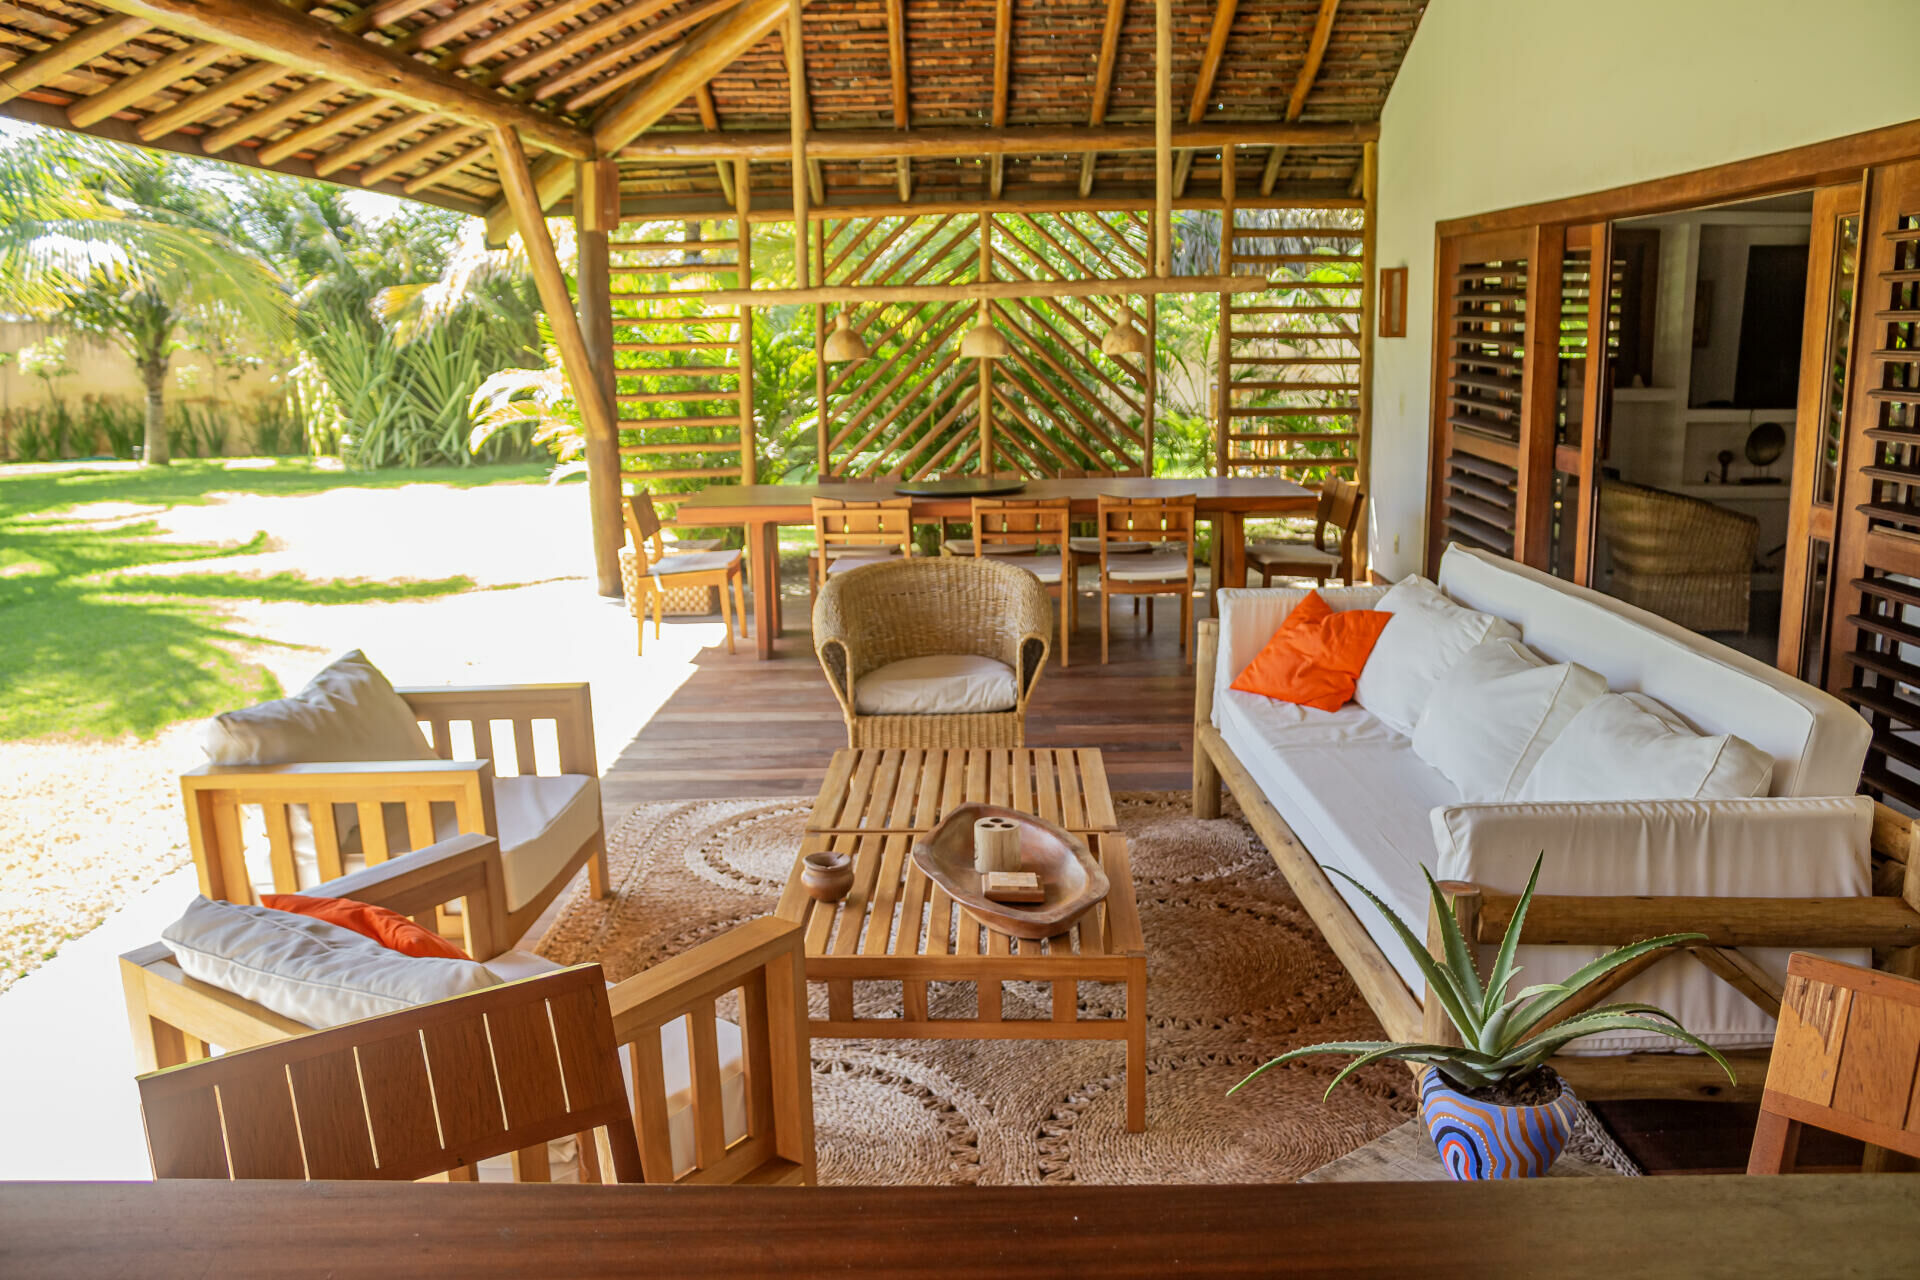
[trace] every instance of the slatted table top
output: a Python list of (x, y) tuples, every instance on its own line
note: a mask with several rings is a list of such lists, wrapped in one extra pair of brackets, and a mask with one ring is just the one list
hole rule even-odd
[(988, 803), (1018, 809), (1077, 833), (1115, 830), (1118, 825), (1099, 749), (994, 748), (990, 749), (846, 749), (835, 752), (807, 823), (808, 832), (929, 832), (953, 809), (965, 803)]

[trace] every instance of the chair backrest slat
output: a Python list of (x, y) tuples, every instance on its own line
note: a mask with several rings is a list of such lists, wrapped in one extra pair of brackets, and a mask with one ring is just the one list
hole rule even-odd
[(1111, 543), (1135, 541), (1182, 544), (1191, 561), (1196, 531), (1196, 497), (1191, 495), (1136, 499), (1103, 494), (1098, 497), (1098, 532), (1103, 560)]
[(629, 496), (624, 507), (625, 525), (636, 554), (645, 565), (659, 560), (664, 553), (663, 527), (650, 492), (643, 489)]
[(1791, 1167), (1798, 1125), (1808, 1124), (1920, 1158), (1920, 981), (1796, 952), (1790, 960), (1749, 1173), (1783, 1172)]
[(156, 1177), (417, 1179), (605, 1125), (618, 1177), (640, 1178), (638, 1151), (616, 1053), (602, 972), (598, 966), (582, 966), (143, 1076), (140, 1085)]
[(970, 504), (975, 557), (983, 556), (986, 545), (1051, 546), (1065, 547), (1070, 524), (1070, 504), (1068, 499), (996, 499), (974, 498)]
[(868, 501), (856, 501), (816, 497), (811, 500), (816, 545), (823, 550), (835, 546), (900, 546), (904, 552), (910, 552), (912, 544), (911, 497)]

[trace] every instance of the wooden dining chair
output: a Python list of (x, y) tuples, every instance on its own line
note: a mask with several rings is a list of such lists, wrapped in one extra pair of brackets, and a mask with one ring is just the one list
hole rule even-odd
[(1057, 602), (1060, 664), (1063, 669), (1069, 665), (1069, 636), (1077, 624), (1077, 596), (1068, 566), (1070, 499), (1022, 499), (974, 498), (971, 503), (972, 537), (969, 548), (973, 556), (1014, 556), (1005, 562), (1035, 575)]
[(1907, 1167), (1920, 1156), (1920, 981), (1797, 952), (1791, 958), (1747, 1173), (1774, 1174), (1792, 1171), (1803, 1126), (1810, 1125), (1867, 1142), (1869, 1168)]
[(1261, 586), (1270, 587), (1274, 576), (1312, 578), (1322, 587), (1332, 578), (1351, 585), (1354, 579), (1357, 533), (1364, 515), (1366, 496), (1356, 481), (1330, 477), (1320, 484), (1312, 543), (1278, 540), (1252, 540), (1246, 545), (1246, 564), (1261, 573)]
[[(1109, 662), (1110, 606), (1112, 595), (1146, 597), (1148, 634), (1153, 626), (1153, 596), (1173, 594), (1179, 597), (1182, 632), (1181, 643), (1183, 657), (1189, 666), (1193, 659), (1191, 646), (1196, 518), (1196, 497), (1192, 494), (1142, 500), (1100, 494), (1097, 509), (1101, 611), (1101, 664)], [(1115, 553), (1114, 547), (1138, 542), (1150, 543), (1155, 549), (1143, 555)]]
[[(651, 610), (657, 640), (661, 638), (666, 592), (678, 587), (718, 588), (728, 653), (735, 653), (734, 631), (736, 613), (742, 638), (747, 635), (747, 614), (744, 597), (743, 552), (737, 549), (669, 551), (651, 493), (643, 490), (627, 498), (625, 520), (635, 559), (636, 579), (641, 583)], [(636, 600), (637, 654), (643, 654), (646, 608)]]
[(912, 497), (877, 500), (851, 500), (815, 497), (811, 501), (815, 543), (808, 560), (810, 593), (817, 598), (819, 588), (826, 576), (897, 554), (910, 556), (913, 552)]
[(440, 1173), (470, 1181), (480, 1160), (510, 1153), (522, 1181), (548, 1180), (548, 1141), (578, 1135), (584, 1171), (600, 1172), (595, 1132), (603, 1135), (614, 1181), (643, 1181), (641, 1150), (619, 1058), (603, 972), (598, 965), (584, 965), (148, 1074), (138, 1080), (151, 1160), (156, 1179), (416, 1180)]

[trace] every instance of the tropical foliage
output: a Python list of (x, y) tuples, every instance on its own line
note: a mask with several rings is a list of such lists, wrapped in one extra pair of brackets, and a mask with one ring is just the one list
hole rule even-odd
[(1712, 1057), (1733, 1081), (1733, 1071), (1720, 1053), (1681, 1027), (1671, 1013), (1637, 1001), (1601, 1004), (1552, 1022), (1554, 1015), (1608, 975), (1643, 956), (1705, 937), (1696, 933), (1663, 935), (1622, 947), (1593, 960), (1562, 981), (1528, 986), (1511, 996), (1507, 992), (1520, 971), (1515, 955), (1538, 880), (1544, 853), (1536, 861), (1484, 983), (1480, 977), (1474, 954), (1432, 873), (1425, 872), (1444, 943), (1444, 959), (1436, 959), (1393, 910), (1351, 876), (1333, 869), (1355, 886), (1381, 912), (1419, 966), (1431, 997), (1439, 1003), (1464, 1043), (1458, 1046), (1431, 1043), (1368, 1041), (1330, 1042), (1296, 1049), (1267, 1062), (1233, 1087), (1237, 1090), (1269, 1068), (1312, 1054), (1346, 1054), (1353, 1058), (1329, 1083), (1328, 1093), (1351, 1073), (1373, 1062), (1390, 1059), (1432, 1066), (1459, 1090), (1487, 1089), (1541, 1067), (1552, 1055), (1576, 1039), (1603, 1032), (1648, 1032), (1677, 1040)]

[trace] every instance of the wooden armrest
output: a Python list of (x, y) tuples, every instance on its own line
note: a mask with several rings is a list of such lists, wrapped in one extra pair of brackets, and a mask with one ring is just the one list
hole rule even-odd
[[(1920, 945), (1920, 913), (1898, 898), (1865, 896), (1841, 898), (1606, 896), (1542, 895), (1531, 900), (1521, 939), (1528, 945), (1616, 946), (1670, 933), (1696, 932), (1708, 935), (1699, 945), (1726, 947), (1824, 948), (1829, 947), (1901, 948)], [(1452, 897), (1464, 892), (1479, 894), (1477, 941), (1497, 944), (1513, 914), (1519, 897), (1450, 881), (1443, 886)]]
[(455, 779), (492, 770), (490, 761), (417, 760), (224, 765), (200, 765), (182, 775), (183, 784), (192, 789), (240, 789), (251, 783), (344, 790), (354, 786), (386, 787)]
[(788, 953), (799, 963), (804, 963), (804, 934), (800, 925), (774, 917), (762, 917), (737, 926), (724, 934), (616, 984), (608, 991), (617, 1042), (628, 1043), (643, 1033), (673, 1020), (692, 1006), (707, 1001), (739, 985), (749, 974)]
[(514, 940), (506, 936), (504, 882), (497, 839), (483, 834), (461, 834), (302, 891), (311, 896), (348, 898), (414, 917), (456, 901), (462, 901), (468, 952), (478, 961), (490, 960)]
[[(434, 743), (444, 744), (443, 727), (450, 722), (476, 722), (476, 747), (481, 738), (477, 725), (501, 719), (515, 723), (516, 742), (531, 748), (531, 720), (550, 719), (555, 722), (561, 773), (598, 777), (589, 682), (556, 682), (552, 683), (446, 687), (404, 687), (396, 690), (420, 718), (435, 727)], [(531, 759), (521, 763), (522, 773), (533, 773)]]

